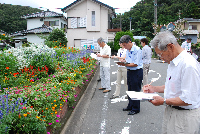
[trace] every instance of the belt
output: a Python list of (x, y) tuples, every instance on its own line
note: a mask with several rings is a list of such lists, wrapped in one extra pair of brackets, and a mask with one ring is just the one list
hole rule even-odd
[(127, 71), (134, 71), (142, 69), (142, 68), (134, 70), (127, 69)]
[(187, 109), (177, 106), (167, 105), (170, 106), (172, 108), (174, 108), (178, 110), (190, 110), (192, 109)]

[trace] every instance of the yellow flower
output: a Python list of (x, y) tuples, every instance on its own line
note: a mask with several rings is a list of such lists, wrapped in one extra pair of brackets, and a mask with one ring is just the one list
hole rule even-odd
[(54, 113), (57, 114), (57, 112)]
[(76, 76), (76, 74), (73, 75)]
[(26, 116), (27, 118), (27, 114), (23, 114), (25, 118)]
[(53, 101), (56, 102), (56, 100)]
[(5, 34), (2, 35), (5, 36)]
[(54, 106), (57, 107), (56, 103)]
[(40, 119), (39, 118), (41, 117), (36, 116), (36, 118)]

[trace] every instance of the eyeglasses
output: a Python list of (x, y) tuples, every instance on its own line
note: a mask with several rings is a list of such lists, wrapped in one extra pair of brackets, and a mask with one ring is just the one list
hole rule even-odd
[(161, 54), (156, 54), (160, 57), (162, 57), (163, 51)]

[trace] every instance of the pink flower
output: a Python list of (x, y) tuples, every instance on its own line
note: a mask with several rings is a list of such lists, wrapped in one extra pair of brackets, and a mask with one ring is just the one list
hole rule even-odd
[(37, 100), (37, 98), (34, 99)]
[(49, 123), (50, 126), (52, 123)]
[(86, 81), (88, 81), (87, 79)]
[(60, 117), (60, 115), (55, 115), (58, 117)]
[(55, 78), (55, 75), (52, 76)]
[(56, 122), (59, 122), (59, 120), (56, 120)]
[(50, 132), (47, 132), (47, 134), (50, 134)]

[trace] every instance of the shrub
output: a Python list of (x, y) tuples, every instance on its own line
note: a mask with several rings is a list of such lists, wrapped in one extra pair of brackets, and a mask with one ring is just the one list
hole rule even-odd
[(134, 42), (133, 34), (129, 31), (123, 32), (122, 30), (121, 32), (117, 32), (115, 37), (114, 46), (114, 51), (116, 51), (117, 52), (120, 47), (119, 43), (120, 39), (123, 35), (128, 35), (132, 38), (132, 42)]
[(44, 37), (45, 39), (45, 44), (50, 47), (61, 46), (67, 46), (67, 42), (68, 42), (65, 34), (65, 30), (64, 29), (59, 29), (57, 28), (53, 29), (53, 31), (48, 35), (50, 36)]

